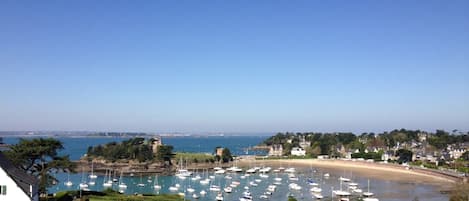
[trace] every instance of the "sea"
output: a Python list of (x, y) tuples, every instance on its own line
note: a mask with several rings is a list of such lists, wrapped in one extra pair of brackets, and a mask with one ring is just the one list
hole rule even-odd
[[(201, 179), (209, 178), (210, 183), (206, 185), (201, 184), (199, 180), (194, 180), (190, 178), (182, 179), (175, 176), (163, 176), (159, 175), (145, 176), (136, 175), (132, 176), (123, 176), (120, 181), (113, 183), (112, 188), (127, 194), (157, 194), (178, 193), (185, 194), (186, 200), (196, 200), (192, 197), (194, 193), (200, 196), (197, 200), (206, 201), (216, 200), (217, 192), (208, 190), (210, 185), (220, 186), (221, 190), (235, 181), (240, 183), (239, 187), (234, 188), (232, 193), (223, 193), (225, 201), (239, 200), (248, 187), (254, 200), (263, 200), (259, 197), (267, 192), (267, 187), (275, 182), (274, 178), (282, 178), (273, 194), (267, 196), (270, 201), (285, 201), (290, 195), (300, 200), (315, 200), (311, 192), (311, 182), (317, 183), (322, 190), (320, 194), (325, 197), (321, 200), (331, 200), (333, 190), (341, 189), (350, 191), (346, 182), (340, 182), (338, 178), (346, 176), (352, 179), (363, 192), (370, 191), (374, 193), (376, 198), (382, 201), (399, 201), (406, 200), (411, 201), (416, 200), (437, 201), (448, 200), (448, 195), (439, 192), (439, 186), (429, 183), (405, 182), (378, 179), (364, 175), (355, 175), (350, 172), (310, 167), (308, 168), (298, 168), (295, 174), (299, 181), (291, 181), (287, 173), (270, 173), (262, 177), (258, 173), (245, 177), (243, 173), (232, 173), (220, 175), (216, 175), (211, 172), (198, 172), (193, 175), (199, 175)], [(213, 153), (214, 149), (219, 146), (229, 148), (234, 155), (262, 155), (267, 153), (260, 151), (253, 152), (247, 149), (262, 142), (268, 136), (186, 136), (182, 137), (162, 137), (163, 144), (174, 146), (174, 152), (194, 152)], [(78, 160), (86, 153), (88, 146), (94, 146), (111, 142), (120, 142), (129, 138), (105, 137), (58, 137), (57, 139), (63, 142), (64, 148), (60, 153), (69, 155), (72, 160)], [(60, 181), (48, 189), (49, 193), (67, 190), (79, 190), (79, 183), (91, 181), (86, 173), (67, 174), (59, 173), (54, 176)], [(104, 190), (103, 183), (108, 179), (101, 175), (93, 180), (96, 185), (89, 185), (89, 190)], [(3, 137), (4, 143), (15, 144), (19, 141), (20, 137)], [(290, 183), (295, 183), (302, 187), (298, 190), (294, 190), (289, 187)], [(177, 191), (170, 191), (168, 187), (177, 185), (181, 186)], [(118, 183), (125, 183), (128, 188), (122, 189), (118, 187)], [(74, 184), (70, 186), (64, 185), (68, 180)], [(351, 200), (359, 200), (359, 195), (353, 196)], [(155, 184), (162, 186), (160, 190), (154, 188)], [(208, 193), (204, 196), (199, 195), (202, 190)], [(324, 177), (325, 172), (331, 175), (328, 177)], [(187, 192), (190, 187), (195, 192)]]

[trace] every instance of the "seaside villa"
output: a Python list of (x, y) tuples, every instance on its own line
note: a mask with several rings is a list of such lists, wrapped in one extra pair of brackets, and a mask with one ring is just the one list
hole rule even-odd
[(271, 144), (268, 155), (271, 156), (282, 156), (283, 154), (283, 146), (280, 144), (273, 144), (272, 146)]
[(38, 180), (25, 172), (16, 167), (0, 152), (0, 200), (4, 200), (9, 201), (9, 200), (22, 201), (39, 201), (38, 184)]
[(306, 151), (302, 148), (298, 147), (293, 147), (291, 151), (291, 155), (294, 156), (304, 156), (306, 155)]

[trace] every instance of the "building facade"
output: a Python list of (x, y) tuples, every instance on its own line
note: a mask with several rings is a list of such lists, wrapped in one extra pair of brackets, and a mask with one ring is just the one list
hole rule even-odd
[(37, 179), (28, 174), (16, 167), (0, 152), (0, 200), (11, 201), (39, 201), (38, 184)]

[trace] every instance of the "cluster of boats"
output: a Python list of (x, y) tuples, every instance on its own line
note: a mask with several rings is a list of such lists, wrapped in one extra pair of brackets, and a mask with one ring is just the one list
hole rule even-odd
[[(285, 182), (288, 186), (289, 192), (295, 191), (300, 192), (304, 188), (309, 188), (312, 198), (319, 200), (324, 198), (321, 184), (323, 179), (329, 179), (329, 173), (321, 174), (321, 181), (316, 181), (311, 177), (306, 179), (306, 186), (304, 183), (305, 179), (300, 179), (296, 174), (296, 168), (285, 168), (281, 167), (276, 169), (269, 167), (253, 167), (244, 171), (240, 168), (234, 166), (229, 168), (224, 169), (220, 167), (213, 168), (213, 174), (209, 174), (208, 170), (203, 170), (201, 174), (197, 172), (193, 172), (183, 168), (178, 169), (175, 176), (178, 180), (166, 187), (158, 184), (158, 176), (152, 177), (148, 177), (147, 182), (143, 182), (143, 178), (140, 174), (140, 182), (135, 186), (140, 187), (144, 187), (153, 183), (152, 188), (156, 191), (167, 189), (170, 192), (177, 193), (183, 196), (190, 196), (195, 200), (208, 195), (215, 195), (214, 200), (221, 201), (225, 200), (225, 195), (235, 192), (242, 192), (239, 201), (253, 201), (253, 194), (250, 190), (257, 187), (261, 184), (268, 187), (263, 191), (257, 188), (255, 198), (269, 200), (276, 191), (278, 187)], [(332, 197), (336, 197), (339, 201), (349, 201), (351, 197), (359, 197), (366, 201), (379, 201), (369, 189), (369, 180), (368, 183), (368, 189), (365, 193), (359, 186), (359, 184), (346, 177), (339, 177), (340, 186), (339, 190), (332, 189)], [(118, 180), (116, 177), (116, 171), (108, 170), (103, 178), (103, 188), (108, 188), (117, 187), (123, 194), (127, 188), (127, 186), (122, 178), (122, 171)], [(94, 173), (92, 167), (91, 174), (88, 175), (89, 180), (87, 183), (83, 172), (82, 177), (82, 181), (78, 187), (83, 190), (89, 190), (89, 186), (94, 186), (98, 177)], [(71, 187), (73, 184), (68, 177), (68, 181), (64, 184)], [(223, 186), (221, 184), (221, 179), (224, 179)], [(228, 198), (233, 201), (233, 195)]]

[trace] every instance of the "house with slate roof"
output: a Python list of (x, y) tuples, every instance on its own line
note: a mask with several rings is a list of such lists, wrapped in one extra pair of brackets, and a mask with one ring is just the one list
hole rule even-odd
[(0, 201), (38, 201), (39, 199), (38, 187), (39, 182), (36, 178), (28, 174), (24, 171), (16, 167), (0, 152)]

